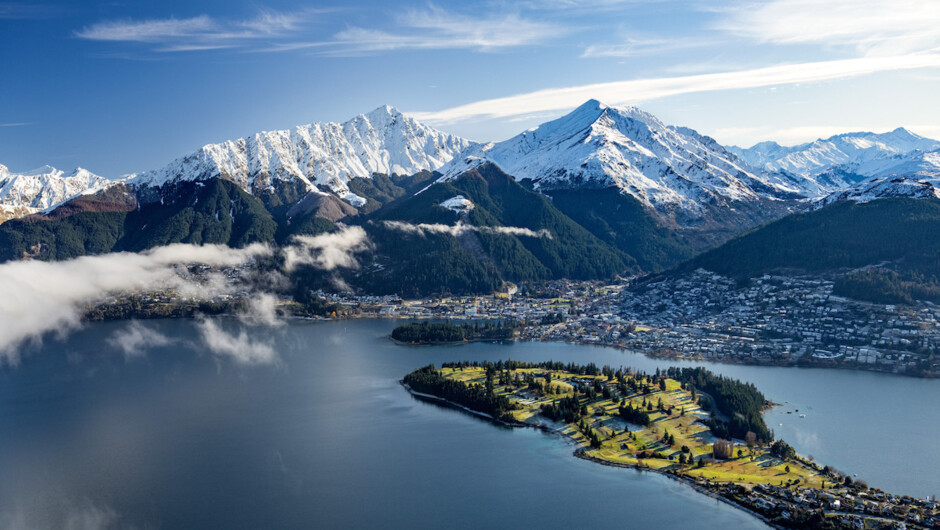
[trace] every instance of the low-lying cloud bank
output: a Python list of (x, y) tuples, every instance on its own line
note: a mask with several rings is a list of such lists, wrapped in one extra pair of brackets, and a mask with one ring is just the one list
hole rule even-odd
[[(191, 275), (187, 267), (193, 265), (220, 268), (244, 265), (257, 258), (272, 256), (274, 251), (268, 245), (256, 244), (238, 250), (221, 245), (199, 245), (175, 244), (138, 253), (115, 253), (57, 262), (23, 261), (0, 263), (0, 365), (19, 363), (20, 346), (49, 332), (67, 333), (79, 326), (84, 308), (116, 295), (174, 290), (182, 297), (207, 299), (242, 288), (219, 273)], [(245, 309), (238, 315), (240, 331), (231, 334), (213, 320), (201, 319), (198, 325), (204, 346), (216, 356), (229, 358), (240, 364), (262, 364), (276, 361), (277, 357), (271, 344), (251, 338), (247, 328), (280, 325), (274, 294), (256, 293), (251, 296)], [(354, 254), (371, 248), (372, 244), (362, 227), (351, 226), (329, 234), (296, 237), (291, 245), (283, 248), (284, 270), (289, 272), (299, 266), (308, 265), (327, 271), (339, 268), (359, 268)], [(140, 322), (132, 322), (125, 328), (114, 332), (106, 341), (129, 359), (141, 355), (149, 348), (173, 344), (173, 339)]]
[(321, 234), (316, 236), (295, 236), (292, 240), (294, 244), (284, 249), (284, 269), (289, 272), (302, 265), (311, 265), (322, 270), (332, 270), (338, 268), (345, 268), (356, 269), (359, 265), (354, 254), (371, 248), (371, 242), (363, 228), (358, 226), (341, 227), (338, 232)]
[[(52, 331), (67, 331), (79, 325), (82, 307), (101, 301), (107, 296), (127, 292), (146, 292), (174, 289), (182, 296), (208, 298), (225, 292), (230, 288), (220, 275), (210, 275), (197, 282), (183, 265), (203, 265), (215, 267), (230, 267), (244, 264), (258, 257), (271, 255), (271, 247), (258, 244), (239, 249), (218, 245), (199, 246), (176, 244), (139, 253), (117, 253), (98, 256), (88, 256), (60, 262), (25, 261), (0, 264), (0, 336), (0, 363), (16, 364), (20, 358), (16, 347), (31, 339), (37, 339), (44, 333)], [(130, 330), (127, 335), (114, 339), (123, 352), (133, 351), (133, 345), (147, 339), (141, 330)]]
[(537, 231), (521, 227), (493, 226), (480, 226), (470, 225), (459, 222), (455, 225), (433, 224), (418, 223), (414, 224), (398, 221), (383, 221), (382, 223), (387, 229), (421, 235), (428, 233), (447, 234), (457, 237), (469, 232), (474, 232), (486, 234), (498, 234), (553, 239), (552, 234), (546, 229), (541, 229)]

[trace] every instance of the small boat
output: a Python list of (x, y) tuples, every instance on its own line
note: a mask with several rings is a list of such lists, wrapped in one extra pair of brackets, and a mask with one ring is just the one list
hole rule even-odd
[(807, 416), (804, 414), (800, 414), (799, 416), (800, 418), (804, 418)]

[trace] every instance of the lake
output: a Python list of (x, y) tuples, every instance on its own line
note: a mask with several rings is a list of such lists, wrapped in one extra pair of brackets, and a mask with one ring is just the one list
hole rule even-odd
[[(502, 429), (469, 415), (412, 398), (397, 382), (407, 372), (427, 364), (455, 360), (557, 360), (634, 367), (649, 371), (674, 364), (607, 348), (545, 343), (487, 344), (416, 347), (397, 346), (386, 338), (396, 321), (293, 322), (278, 328), (252, 328), (251, 338), (273, 345), (280, 361), (271, 365), (245, 366), (209, 352), (194, 320), (164, 320), (143, 324), (170, 342), (127, 359), (112, 340), (131, 325), (125, 322), (95, 323), (62, 338), (47, 337), (42, 345), (27, 348), (19, 366), (0, 369), (0, 527), (286, 528), (439, 527), (599, 526), (608, 525), (714, 528), (763, 528), (755, 518), (659, 475), (602, 466), (571, 457), (573, 447), (560, 437), (528, 429)], [(710, 365), (711, 370), (753, 382), (771, 399), (784, 405), (767, 413), (768, 424), (800, 452), (866, 479), (871, 485), (918, 496), (939, 493), (936, 452), (940, 429), (940, 381), (845, 371)], [(236, 333), (242, 325), (237, 320), (221, 320), (222, 328)]]

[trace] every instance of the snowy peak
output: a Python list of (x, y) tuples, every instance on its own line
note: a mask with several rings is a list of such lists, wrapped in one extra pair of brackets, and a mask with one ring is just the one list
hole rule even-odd
[(870, 162), (918, 150), (929, 151), (940, 148), (940, 142), (914, 134), (900, 126), (892, 131), (884, 133), (856, 132), (840, 134), (791, 147), (784, 147), (772, 142), (763, 142), (746, 149), (735, 147), (727, 148), (748, 164), (769, 171), (784, 171), (806, 177), (812, 177), (833, 170), (837, 172), (863, 165)]
[(383, 106), (343, 123), (315, 123), (286, 130), (257, 133), (253, 136), (205, 146), (195, 153), (178, 159), (161, 169), (140, 174), (129, 180), (131, 185), (159, 187), (166, 183), (217, 177), (233, 180), (249, 193), (276, 192), (278, 186), (298, 184), (310, 192), (321, 186), (329, 189), (340, 197), (352, 197), (348, 189), (348, 181), (356, 177), (369, 178), (375, 173), (411, 175), (423, 170), (436, 170), (473, 144), (468, 140), (433, 129), (388, 106)]
[(753, 170), (712, 139), (687, 128), (666, 126), (654, 116), (636, 107), (612, 107), (595, 100), (589, 100), (568, 114), (500, 143), (476, 146), (441, 170), (448, 179), (487, 161), (497, 164), (502, 170), (518, 179), (531, 179), (539, 189), (546, 190), (582, 187), (599, 188), (615, 186), (663, 214), (681, 211), (684, 217), (695, 218), (709, 205), (723, 204), (729, 201), (757, 201), (767, 197), (795, 193), (801, 190), (798, 184), (777, 176), (769, 177)]
[(110, 180), (92, 173), (82, 168), (77, 168), (67, 175), (62, 171), (48, 165), (21, 173), (12, 173), (4, 166), (0, 166), (0, 222), (13, 218), (32, 214), (55, 206), (77, 195), (102, 189), (112, 183)]
[(940, 178), (881, 177), (868, 180), (852, 188), (835, 192), (816, 202), (816, 207), (820, 208), (841, 201), (848, 200), (862, 203), (884, 198), (940, 199)]

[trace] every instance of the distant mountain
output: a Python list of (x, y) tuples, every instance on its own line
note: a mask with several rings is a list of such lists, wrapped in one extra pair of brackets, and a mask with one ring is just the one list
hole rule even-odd
[(732, 146), (727, 148), (746, 164), (766, 171), (787, 173), (805, 178), (818, 184), (818, 190), (807, 189), (820, 195), (851, 185), (882, 172), (893, 170), (898, 175), (915, 170), (916, 163), (905, 168), (907, 154), (912, 154), (913, 160), (927, 152), (940, 149), (940, 142), (914, 134), (902, 127), (886, 133), (856, 132), (841, 134), (790, 147), (781, 146), (775, 142), (762, 142), (746, 149)]
[(853, 186), (863, 179), (898, 177), (923, 178), (935, 178), (940, 177), (940, 148), (932, 151), (916, 150), (875, 159), (845, 164), (834, 168), (816, 177), (817, 181), (823, 183), (830, 182), (836, 190)]
[(817, 208), (823, 207), (841, 201), (868, 202), (879, 199), (890, 198), (905, 198), (924, 199), (929, 198), (940, 199), (940, 175), (936, 178), (882, 177), (877, 177), (863, 182), (853, 187), (835, 192), (821, 199), (816, 202)]
[[(319, 123), (206, 146), (161, 168), (111, 182), (80, 169), (67, 176), (51, 167), (15, 176), (0, 165), (0, 205), (12, 217), (34, 214), (0, 224), (0, 261), (27, 258), (54, 260), (122, 250), (135, 251), (176, 242), (242, 245), (258, 241), (281, 245), (298, 236), (336, 231), (338, 223), (362, 225), (374, 243), (360, 270), (326, 274), (311, 269), (294, 272), (297, 283), (327, 287), (344, 284), (370, 292), (412, 294), (487, 292), (509, 282), (521, 283), (560, 278), (594, 279), (666, 270), (749, 229), (814, 206), (822, 212), (840, 211), (847, 199), (860, 203), (879, 197), (934, 198), (940, 150), (924, 150), (933, 142), (900, 130), (884, 135), (853, 133), (827, 140), (845, 155), (823, 173), (805, 175), (766, 166), (797, 152), (772, 143), (737, 154), (691, 129), (666, 125), (641, 109), (610, 107), (592, 100), (567, 115), (500, 143), (482, 145), (432, 129), (386, 106), (343, 123)], [(839, 242), (841, 237), (865, 237), (841, 217), (834, 225), (813, 226), (803, 243), (791, 241), (780, 225), (802, 233), (797, 225), (772, 223), (750, 234), (777, 234), (749, 246), (737, 240), (686, 263), (740, 268), (747, 272), (772, 267), (807, 267), (831, 245), (835, 256), (874, 256)], [(908, 220), (885, 214), (880, 229), (858, 220), (859, 226), (892, 234)], [(809, 265), (786, 253), (789, 247), (803, 250)], [(817, 261), (824, 266), (844, 266), (830, 256)], [(849, 144), (859, 152), (847, 163)], [(814, 202), (830, 188), (839, 192)]]
[(664, 219), (682, 226), (695, 225), (708, 215), (710, 209), (726, 207), (731, 204), (751, 204), (793, 196), (801, 191), (797, 181), (753, 170), (713, 140), (687, 128), (667, 126), (652, 115), (634, 107), (611, 107), (591, 99), (567, 115), (499, 143), (475, 146), (441, 169), (446, 179), (486, 161), (493, 162), (519, 180), (530, 179), (539, 191), (616, 188), (633, 197)]
[(234, 182), (247, 192), (259, 197), (270, 206), (281, 206), (296, 203), (308, 192), (321, 189), (330, 191), (354, 206), (363, 207), (368, 200), (350, 191), (349, 182), (356, 178), (371, 178), (373, 174), (408, 175), (439, 168), (473, 144), (468, 140), (442, 132), (422, 124), (391, 107), (384, 106), (343, 123), (316, 123), (287, 130), (257, 133), (253, 136), (204, 146), (196, 152), (177, 159), (161, 169), (134, 175), (127, 179), (127, 184), (137, 188), (158, 188), (168, 184), (218, 177)]
[(111, 182), (107, 179), (93, 174), (85, 169), (77, 168), (68, 174), (53, 167), (47, 166), (23, 173), (11, 173), (6, 166), (0, 165), (0, 222), (38, 212), (59, 204), (72, 197), (91, 190), (101, 189)]

